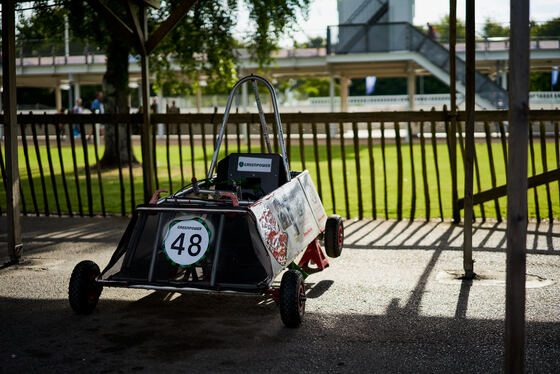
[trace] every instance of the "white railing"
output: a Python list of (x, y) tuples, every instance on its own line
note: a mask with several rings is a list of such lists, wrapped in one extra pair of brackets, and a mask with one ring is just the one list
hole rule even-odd
[[(409, 106), (408, 95), (384, 95), (382, 96), (352, 96), (348, 98), (348, 110), (352, 112), (373, 110), (377, 111), (398, 110), (407, 110)], [(282, 112), (329, 112), (331, 103), (329, 97), (316, 97), (303, 100), (286, 100), (280, 95), (279, 105)], [(560, 91), (553, 92), (530, 92), (530, 109), (555, 109), (560, 108)], [(424, 94), (415, 96), (415, 110), (429, 110), (433, 107), (439, 110), (445, 105), (450, 108), (450, 94)], [(161, 109), (164, 113), (166, 105), (172, 106), (173, 100), (182, 113), (192, 113), (197, 112), (195, 97), (164, 97), (161, 102)], [(228, 96), (216, 95), (214, 96), (202, 96), (201, 112), (210, 113), (217, 107), (218, 112), (222, 113)], [(457, 102), (460, 109), (464, 109), (464, 96), (457, 93)], [(334, 97), (334, 109), (337, 113), (340, 109), (340, 97)], [(266, 111), (269, 107), (268, 97), (263, 96), (261, 100)], [(36, 113), (55, 113), (55, 110), (41, 109)], [(250, 105), (246, 109), (250, 111), (257, 109)], [(243, 107), (239, 106), (239, 111), (244, 111)], [(234, 106), (235, 111), (238, 106)]]
[[(409, 106), (409, 95), (381, 95), (377, 96), (348, 96), (348, 111), (389, 110), (407, 110)], [(283, 95), (280, 95), (279, 105), (282, 111), (289, 112), (311, 112), (330, 111), (331, 97), (315, 97), (304, 100), (283, 100)], [(450, 108), (450, 94), (416, 94), (415, 99), (415, 110), (428, 110), (435, 106), (439, 110), (445, 105)], [(554, 109), (560, 106), (560, 91), (554, 92), (530, 92), (530, 105), (532, 109)], [(220, 112), (225, 105), (226, 96), (202, 96), (201, 112), (211, 112), (215, 106)], [(196, 111), (196, 102), (195, 97), (189, 98), (164, 98), (163, 103), (171, 104), (172, 99), (176, 101), (176, 105), (186, 112)], [(463, 94), (457, 94), (457, 104), (461, 110), (464, 106), (464, 98)], [(340, 97), (333, 97), (335, 111), (340, 111)], [(267, 97), (262, 96), (264, 108), (268, 105)], [(248, 110), (254, 109), (249, 105)], [(238, 110), (243, 111), (242, 106)]]

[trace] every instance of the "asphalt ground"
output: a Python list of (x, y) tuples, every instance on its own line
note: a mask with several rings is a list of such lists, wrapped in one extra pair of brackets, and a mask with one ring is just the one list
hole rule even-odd
[[(502, 372), (505, 288), (505, 224), (477, 223), (474, 230), (475, 270), (481, 277), (469, 283), (456, 280), (452, 275), (462, 269), (462, 227), (436, 221), (346, 221), (345, 250), (340, 258), (331, 260), (329, 268), (308, 278), (305, 321), (298, 330), (283, 327), (276, 304), (270, 298), (195, 294), (174, 294), (136, 290), (105, 288), (97, 309), (89, 316), (73, 315), (67, 300), (68, 281), (74, 265), (84, 259), (95, 260), (103, 269), (128, 221), (123, 218), (64, 218), (24, 217), (23, 221), (24, 241), (24, 263), (0, 269), (0, 371), (4, 373), (78, 373), (233, 372), (487, 372)], [(527, 372), (560, 372), (560, 223), (529, 224), (527, 271), (532, 276), (527, 289)], [(0, 250), (6, 251), (6, 217), (0, 217)]]

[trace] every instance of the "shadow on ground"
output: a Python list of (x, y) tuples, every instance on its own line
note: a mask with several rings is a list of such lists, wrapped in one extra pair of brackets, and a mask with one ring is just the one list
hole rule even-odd
[[(2, 372), (110, 373), (153, 372), (459, 372), (501, 372), (503, 360), (503, 288), (478, 288), (468, 281), (456, 286), (434, 282), (435, 270), (453, 263), (445, 251), (462, 249), (462, 227), (434, 222), (362, 221), (347, 222), (345, 244), (350, 249), (325, 272), (309, 278), (308, 311), (303, 326), (294, 330), (283, 327), (276, 304), (267, 298), (194, 294), (185, 295), (127, 290), (106, 289), (98, 307), (90, 317), (72, 314), (65, 296), (71, 266), (83, 258), (108, 259), (128, 222), (127, 218), (87, 219), (28, 217), (23, 220), (25, 253), (31, 259), (36, 258), (41, 267), (23, 266), (0, 270), (0, 366)], [(560, 365), (560, 323), (555, 311), (548, 307), (559, 294), (556, 286), (528, 293), (528, 300), (547, 309), (527, 324), (527, 371), (532, 372), (557, 372)], [(530, 224), (528, 246), (538, 268), (554, 274), (558, 268), (557, 257), (536, 255), (560, 254), (558, 226)], [(505, 225), (488, 223), (475, 225), (473, 240), (475, 247), (486, 254), (487, 266), (502, 266), (505, 249)], [(5, 217), (0, 217), (0, 242), (6, 240)]]
[[(77, 316), (70, 311), (66, 300), (0, 299), (2, 310), (2, 335), (0, 364), (4, 372), (149, 372), (175, 370), (190, 372), (216, 371), (259, 372), (379, 372), (500, 372), (502, 366), (502, 321), (455, 318), (422, 317), (408, 308), (390, 305), (385, 315), (346, 315), (309, 313), (302, 328), (293, 330), (282, 327), (275, 303), (260, 298), (199, 295), (178, 296), (170, 300), (167, 293), (152, 293), (134, 302), (104, 299), (91, 316)], [(553, 372), (560, 367), (560, 323), (528, 323), (528, 371)]]

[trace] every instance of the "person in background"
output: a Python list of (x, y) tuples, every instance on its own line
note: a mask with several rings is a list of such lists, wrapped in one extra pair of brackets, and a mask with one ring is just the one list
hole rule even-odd
[(152, 104), (150, 106), (152, 113), (158, 113), (158, 101), (156, 96), (154, 99), (153, 97)]
[(434, 26), (429, 23), (427, 23), (428, 29), (428, 33), (427, 33), (429, 38), (433, 40), (436, 40), (438, 37), (437, 31)]
[(98, 92), (96, 96), (96, 98), (92, 103), (90, 107), (90, 109), (93, 113), (102, 114), (104, 113), (103, 100), (103, 94), (102, 92)]
[(167, 113), (180, 113), (180, 111), (178, 107), (176, 105), (176, 101), (174, 100), (172, 100), (172, 106), (167, 109)]
[[(103, 94), (102, 92), (98, 92), (95, 99), (92, 103), (90, 107), (91, 112), (93, 113), (100, 114), (104, 114), (103, 98)], [(88, 136), (87, 141), (91, 143), (93, 136), (93, 132), (96, 131), (94, 126), (93, 125), (91, 132)]]
[[(167, 113), (172, 114), (178, 114), (180, 113), (180, 109), (176, 106), (176, 101), (172, 99), (172, 103), (171, 107), (167, 106)], [(176, 124), (172, 124), (171, 126), (170, 124), (170, 131), (173, 133), (177, 133), (177, 126)]]
[[(83, 112), (82, 99), (80, 98), (79, 97), (76, 101), (76, 105), (72, 108), (71, 113), (74, 114), (82, 114)], [(75, 124), (73, 128), (73, 133), (74, 137), (78, 137), (80, 134), (80, 128), (78, 124)]]

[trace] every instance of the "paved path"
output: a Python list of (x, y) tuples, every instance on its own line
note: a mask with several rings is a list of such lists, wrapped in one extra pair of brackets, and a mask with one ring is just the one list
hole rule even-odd
[[(136, 290), (105, 289), (97, 309), (90, 317), (75, 316), (67, 303), (67, 284), (73, 266), (82, 259), (93, 259), (102, 266), (107, 262), (127, 222), (121, 218), (24, 218), (25, 264), (0, 270), (0, 372), (116, 373), (177, 371), (197, 372), (501, 372), (503, 355), (504, 283), (479, 280), (467, 284), (448, 279), (445, 271), (461, 269), (462, 227), (440, 222), (346, 221), (346, 248), (340, 259), (332, 260), (329, 268), (308, 278), (308, 297), (306, 318), (301, 328), (294, 330), (283, 328), (276, 306), (269, 299), (247, 297), (167, 294)], [(527, 290), (527, 365), (530, 372), (558, 372), (560, 359), (560, 224), (529, 225), (527, 272), (553, 283)], [(475, 270), (484, 276), (499, 278), (505, 268), (505, 224), (475, 224)], [(5, 250), (6, 218), (0, 219), (0, 249)], [(541, 278), (534, 285), (546, 284)]]

